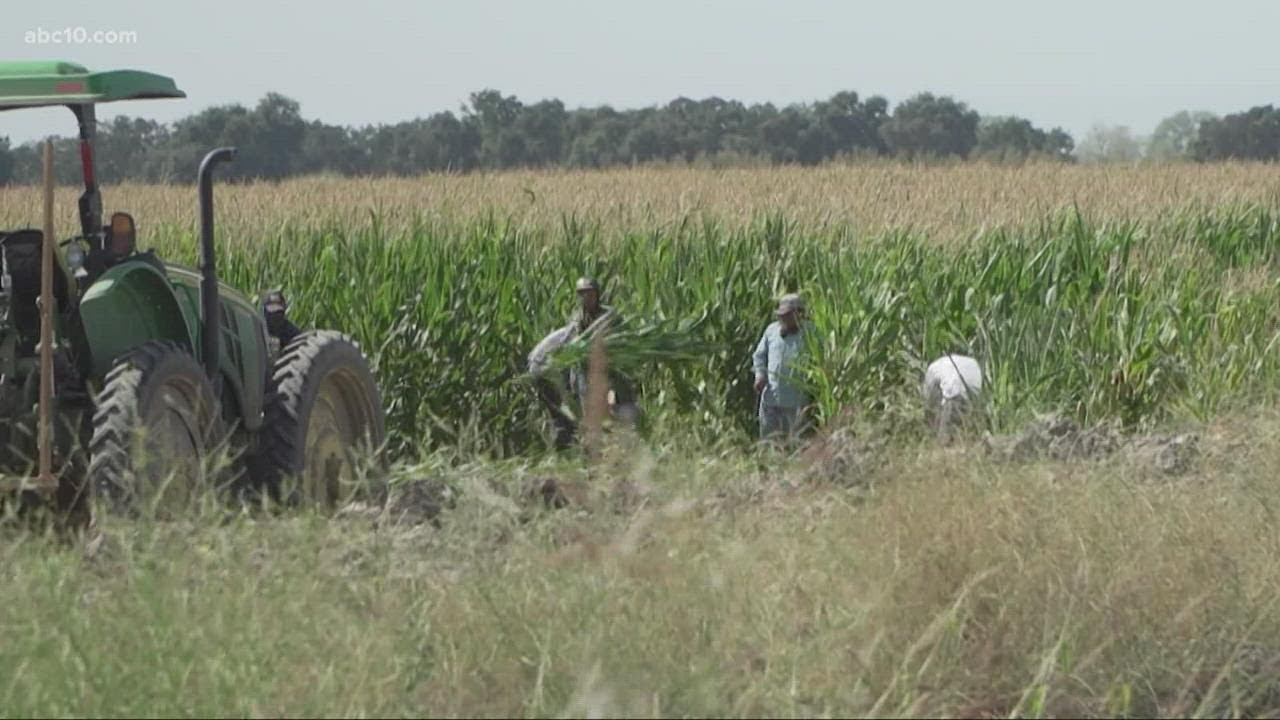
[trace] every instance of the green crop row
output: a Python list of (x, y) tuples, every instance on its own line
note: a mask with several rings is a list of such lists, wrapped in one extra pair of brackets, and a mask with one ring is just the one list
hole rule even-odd
[[(745, 441), (754, 426), (750, 354), (780, 293), (804, 292), (813, 324), (810, 380), (825, 416), (849, 405), (865, 415), (911, 409), (923, 364), (948, 350), (974, 353), (989, 367), (991, 420), (997, 427), (1022, 420), (1028, 413), (1056, 409), (1088, 421), (1112, 419), (1134, 425), (1177, 416), (1203, 418), (1233, 405), (1268, 403), (1280, 387), (1277, 263), (1280, 259), (1280, 215), (1259, 207), (1188, 214), (1155, 223), (1090, 225), (1070, 214), (1054, 216), (1023, 232), (998, 231), (965, 243), (940, 244), (907, 232), (862, 237), (836, 227), (818, 235), (776, 215), (739, 227), (691, 218), (680, 225), (621, 232), (567, 218), (556, 228), (538, 229), (492, 217), (464, 225), (425, 221), (389, 230), (376, 221), (356, 230), (292, 223), (223, 246), (220, 266), (228, 283), (250, 289), (281, 285), (291, 297), (298, 324), (341, 328), (357, 339), (375, 361), (395, 446), (400, 452), (465, 441), (502, 454), (543, 447), (541, 412), (523, 379), (526, 352), (571, 312), (573, 278), (590, 273), (605, 282), (607, 297), (629, 321), (651, 330), (631, 337), (654, 345), (636, 368), (648, 418), (700, 441)], [(152, 234), (165, 256), (191, 260), (195, 243), (188, 230)], [(661, 337), (670, 328), (687, 336), (666, 343), (684, 349), (664, 363)]]

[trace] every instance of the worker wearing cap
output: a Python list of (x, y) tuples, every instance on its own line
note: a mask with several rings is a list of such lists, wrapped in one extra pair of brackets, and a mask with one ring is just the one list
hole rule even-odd
[(570, 319), (571, 324), (575, 325), (578, 333), (584, 333), (594, 325), (603, 325), (614, 318), (614, 311), (612, 307), (603, 304), (599, 282), (589, 277), (581, 277), (575, 284), (575, 290), (578, 300), (578, 305)]
[[(593, 278), (583, 276), (575, 283), (578, 305), (570, 319), (575, 335), (596, 331), (604, 332), (609, 327), (618, 325), (620, 318), (612, 306), (604, 304), (600, 284)], [(632, 380), (611, 368), (608, 372), (608, 381), (614, 395), (614, 410), (620, 418), (634, 422), (639, 415)], [(586, 368), (578, 368), (571, 373), (571, 384), (578, 394), (580, 402), (585, 404), (586, 392)]]
[(795, 364), (804, 346), (803, 333), (805, 306), (802, 298), (796, 294), (788, 294), (781, 299), (775, 313), (777, 319), (766, 328), (753, 353), (754, 389), (760, 396), (758, 413), (761, 437), (766, 439), (782, 435), (793, 437), (803, 431), (809, 398), (796, 384)]
[[(556, 431), (555, 444), (557, 448), (564, 449), (570, 446), (576, 434), (576, 422), (563, 410), (562, 399), (566, 384), (578, 396), (580, 404), (585, 404), (586, 374), (583, 368), (572, 368), (559, 376), (550, 372), (550, 359), (552, 354), (581, 334), (603, 328), (618, 318), (613, 308), (602, 303), (599, 282), (584, 276), (575, 283), (578, 305), (567, 324), (548, 334), (528, 355), (529, 372), (534, 378), (534, 388), (539, 401), (549, 414)], [(638, 415), (632, 385), (627, 378), (611, 369), (608, 374), (610, 384), (614, 390), (615, 408), (619, 416), (633, 422)]]
[(280, 348), (285, 347), (301, 333), (300, 329), (289, 320), (286, 315), (288, 304), (281, 290), (273, 288), (264, 293), (262, 301), (262, 309), (269, 336), (279, 341)]

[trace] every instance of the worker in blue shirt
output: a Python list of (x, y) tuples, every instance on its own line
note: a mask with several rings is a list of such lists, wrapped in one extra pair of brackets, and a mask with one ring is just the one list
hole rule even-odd
[(753, 354), (753, 366), (755, 377), (754, 389), (760, 396), (758, 413), (761, 437), (766, 440), (782, 435), (792, 439), (807, 429), (806, 417), (810, 400), (804, 391), (798, 386), (795, 365), (804, 345), (803, 333), (805, 306), (800, 294), (789, 294), (782, 297), (775, 314), (777, 319), (766, 328)]

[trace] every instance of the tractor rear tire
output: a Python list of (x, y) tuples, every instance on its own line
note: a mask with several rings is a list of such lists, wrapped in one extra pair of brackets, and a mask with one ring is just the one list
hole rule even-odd
[(354, 341), (337, 331), (315, 330), (300, 334), (280, 351), (268, 383), (264, 412), (264, 427), (254, 468), (254, 482), (276, 500), (292, 506), (303, 504), (316, 509), (332, 510), (357, 497), (381, 502), (386, 490), (382, 452), (385, 439), (385, 416), (378, 387), (365, 357)]
[(134, 516), (148, 509), (160, 516), (189, 509), (205, 490), (212, 489), (213, 483), (207, 481), (211, 469), (210, 456), (224, 435), (219, 404), (204, 369), (187, 350), (170, 341), (149, 341), (120, 358), (108, 375), (96, 402), (89, 451), (88, 483), (95, 495), (114, 510)]

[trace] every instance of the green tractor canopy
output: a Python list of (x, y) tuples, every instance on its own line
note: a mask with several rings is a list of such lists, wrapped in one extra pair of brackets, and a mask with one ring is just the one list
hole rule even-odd
[(93, 73), (83, 66), (71, 62), (53, 61), (49, 62), (0, 62), (0, 110), (29, 107), (92, 104), (124, 100), (186, 97), (171, 78), (155, 74), (133, 70), (117, 70)]
[(79, 64), (63, 61), (41, 61), (13, 62), (0, 62), (0, 110), (56, 106), (65, 106), (71, 109), (77, 120), (84, 191), (79, 201), (81, 231), (87, 236), (96, 233), (102, 222), (101, 201), (94, 169), (93, 142), (96, 132), (95, 106), (99, 103), (126, 100), (186, 97), (171, 78), (152, 73), (128, 69), (94, 72)]

